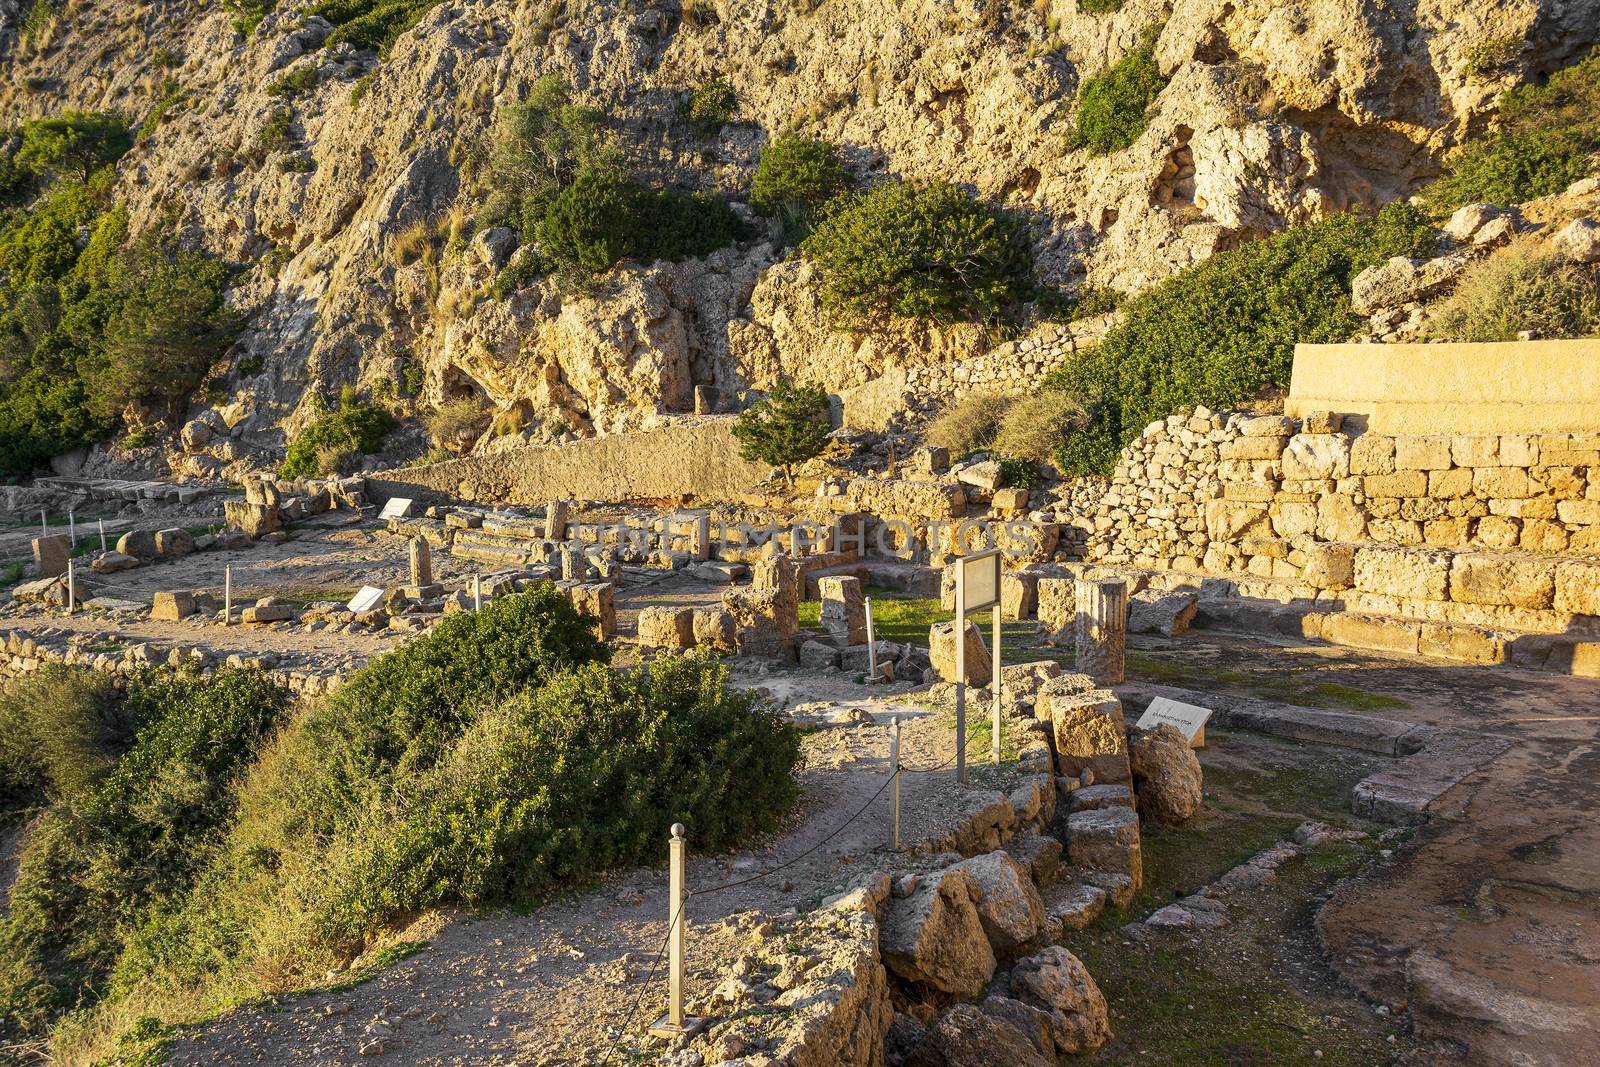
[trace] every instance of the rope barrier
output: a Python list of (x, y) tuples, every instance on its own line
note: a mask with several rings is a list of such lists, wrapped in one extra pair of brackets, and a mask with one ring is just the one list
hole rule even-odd
[[(955, 762), (953, 757), (941, 763), (927, 768), (908, 768), (903, 766), (893, 771), (879, 788), (865, 803), (824, 838), (785, 862), (755, 875), (730, 882), (705, 890), (684, 892), (686, 897), (708, 897), (742, 886), (758, 882), (795, 865), (834, 839), (863, 815), (903, 773), (926, 774), (947, 768)], [(682, 917), (684, 902), (680, 902), (668, 923), (665, 935), (625, 1022), (615, 1038), (602, 1063), (610, 1065), (624, 1035), (631, 1029), (644, 996), (655, 976), (673, 929)]]

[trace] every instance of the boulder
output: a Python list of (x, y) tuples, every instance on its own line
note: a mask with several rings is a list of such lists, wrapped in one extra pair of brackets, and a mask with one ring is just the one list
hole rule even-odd
[(187, 530), (180, 528), (169, 528), (157, 532), (154, 539), (157, 554), (163, 558), (174, 558), (187, 555), (195, 551), (194, 539)]
[(1456, 242), (1462, 244), (1472, 243), (1478, 232), (1488, 223), (1505, 215), (1506, 209), (1487, 203), (1475, 203), (1459, 207), (1442, 226), (1443, 231)]
[(1053, 888), (1046, 901), (1047, 929), (1059, 928), (1061, 932), (1084, 929), (1101, 914), (1107, 901), (1106, 890), (1093, 885), (1081, 883), (1071, 883)]
[(975, 879), (966, 871), (953, 868), (921, 876), (913, 893), (891, 901), (879, 939), (884, 962), (889, 969), (907, 981), (923, 984), (962, 999), (974, 998), (993, 975), (997, 962), (977, 909), (983, 893)]
[(1000, 462), (992, 460), (986, 460), (962, 466), (955, 475), (960, 483), (991, 492), (1000, 488), (1004, 477), (1004, 472)]
[[(258, 503), (248, 500), (229, 500), (224, 502), (224, 517), (229, 526), (238, 528), (251, 541), (279, 529), (281, 523), (278, 503)], [(265, 494), (258, 492), (257, 496)]]
[(117, 541), (116, 550), (120, 553), (145, 561), (154, 560), (159, 555), (154, 532), (137, 530), (123, 534)]
[(1155, 590), (1144, 590), (1130, 596), (1128, 632), (1155, 634), (1171, 638), (1184, 634), (1197, 613), (1199, 599), (1197, 594), (1191, 591), (1164, 592)]
[(113, 573), (141, 566), (143, 561), (135, 557), (122, 552), (113, 550), (99, 554), (91, 561), (91, 569), (97, 573)]
[(1352, 284), (1352, 304), (1357, 314), (1369, 316), (1379, 311), (1421, 301), (1439, 293), (1452, 284), (1465, 264), (1464, 260), (1453, 258), (1423, 260), (1397, 256), (1384, 263), (1370, 267), (1358, 274)]
[(1587, 264), (1600, 263), (1600, 221), (1585, 218), (1573, 220), (1551, 238), (1552, 247), (1565, 258), (1574, 263)]
[(1069, 1055), (1095, 1050), (1111, 1038), (1106, 1000), (1082, 962), (1064, 947), (1051, 946), (1018, 963), (1011, 972), (1010, 987), (1012, 996), (1023, 1003), (1037, 1006), (1051, 1015), (1051, 1033), (1057, 1055)]
[(639, 612), (637, 627), (638, 643), (645, 647), (678, 648), (692, 647), (694, 643), (693, 610), (687, 607), (649, 606)]
[(1051, 1058), (1049, 1062), (1054, 1063), (1055, 1044), (1052, 1032), (1052, 1015), (1037, 1006), (996, 994), (990, 994), (979, 1005), (979, 1010), (995, 1019), (1009, 1024), (1025, 1037), (1038, 1052)]
[[(957, 681), (956, 661), (955, 622), (935, 623), (930, 629), (930, 657), (933, 668), (943, 681)], [(992, 663), (980, 631), (974, 623), (967, 621), (965, 632), (965, 680), (968, 685), (987, 686), (992, 680)]]
[(952, 868), (968, 872), (981, 890), (978, 909), (982, 927), (997, 955), (1013, 954), (1034, 940), (1043, 927), (1045, 915), (1042, 901), (1029, 873), (1006, 851), (998, 850), (963, 861)]
[(193, 452), (205, 447), (210, 441), (213, 431), (211, 426), (203, 420), (197, 418), (186, 423), (182, 428), (180, 438), (183, 448), (187, 451)]
[(1123, 784), (1102, 784), (1083, 787), (1072, 791), (1068, 797), (1068, 810), (1072, 812), (1103, 809), (1110, 806), (1134, 807), (1134, 800), (1128, 786)]
[(737, 651), (737, 628), (732, 615), (721, 607), (694, 608), (692, 619), (692, 631), (695, 645), (730, 654)]
[(1054, 1058), (1040, 1051), (1027, 1034), (1002, 1015), (987, 1013), (970, 1004), (956, 1004), (938, 1018), (906, 1060), (908, 1067), (998, 1067), (1002, 1063), (1009, 1067), (1054, 1067)]
[(1135, 731), (1129, 742), (1130, 763), (1140, 813), (1161, 823), (1176, 824), (1186, 821), (1198, 813), (1203, 802), (1203, 774), (1201, 766), (1183, 733), (1172, 724), (1163, 724), (1147, 731)]

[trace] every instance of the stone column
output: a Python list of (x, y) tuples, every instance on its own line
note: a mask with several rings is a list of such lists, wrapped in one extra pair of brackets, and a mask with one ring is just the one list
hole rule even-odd
[(570, 505), (568, 500), (552, 500), (547, 507), (545, 537), (549, 540), (561, 541), (566, 539)]
[(1077, 672), (1091, 676), (1099, 686), (1121, 685), (1125, 678), (1125, 646), (1128, 597), (1126, 581), (1111, 579), (1107, 580), (1079, 580), (1076, 586), (1076, 624), (1075, 639)]
[(709, 561), (711, 553), (711, 543), (710, 520), (708, 515), (693, 516), (690, 538), (690, 555), (693, 560), (701, 562)]
[(411, 586), (420, 588), (433, 585), (431, 566), (431, 552), (426, 540), (420, 536), (410, 539), (410, 564)]
[(563, 580), (570, 581), (588, 581), (590, 570), (587, 555), (581, 551), (569, 549), (560, 552), (560, 558)]

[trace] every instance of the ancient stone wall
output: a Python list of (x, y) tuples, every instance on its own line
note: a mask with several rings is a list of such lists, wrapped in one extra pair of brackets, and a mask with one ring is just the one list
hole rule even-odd
[(1127, 449), (1098, 505), (1074, 516), (1089, 562), (1238, 578), (1241, 593), (1266, 599), (1315, 601), (1350, 611), (1474, 626), (1554, 633), (1600, 633), (1600, 433), (1396, 436), (1345, 433), (1340, 417), (1314, 412), (1303, 421), (1283, 416), (1219, 415), (1201, 409), (1154, 424)]

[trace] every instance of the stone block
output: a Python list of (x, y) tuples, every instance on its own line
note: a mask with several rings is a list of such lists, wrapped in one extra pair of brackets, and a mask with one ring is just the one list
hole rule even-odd
[(1493, 498), (1510, 500), (1526, 498), (1533, 493), (1527, 470), (1516, 467), (1480, 467), (1473, 470), (1473, 487), (1475, 495), (1485, 498)]
[(1322, 621), (1321, 638), (1335, 644), (1406, 654), (1417, 654), (1419, 650), (1420, 626), (1418, 622), (1378, 616), (1368, 616), (1341, 612), (1328, 615)]
[(1136, 889), (1142, 882), (1142, 859), (1138, 817), (1132, 809), (1120, 806), (1112, 806), (1068, 814), (1066, 849), (1069, 863), (1073, 866), (1122, 874), (1132, 879)]
[(1128, 632), (1156, 634), (1169, 638), (1180, 636), (1186, 633), (1198, 610), (1199, 595), (1189, 590), (1164, 591), (1148, 589), (1132, 595), (1129, 599)]
[(1298, 431), (1299, 425), (1294, 418), (1281, 415), (1268, 415), (1242, 419), (1238, 424), (1239, 431), (1244, 437), (1253, 438), (1288, 437)]
[(1379, 476), (1393, 473), (1395, 469), (1395, 438), (1372, 433), (1368, 433), (1353, 439), (1350, 456), (1350, 473), (1356, 476)]
[(798, 655), (799, 664), (802, 668), (813, 669), (822, 669), (840, 666), (840, 650), (829, 641), (811, 640), (799, 644)]
[(610, 582), (575, 582), (566, 587), (567, 595), (574, 608), (596, 620), (596, 634), (603, 640), (614, 636), (617, 631), (614, 584)]
[(1362, 591), (1403, 598), (1442, 601), (1448, 599), (1450, 562), (1449, 554), (1440, 550), (1374, 546), (1357, 548), (1354, 559), (1354, 587)]
[(720, 607), (694, 608), (692, 615), (692, 629), (694, 644), (699, 647), (730, 654), (738, 651), (737, 625), (731, 613)]
[(1394, 439), (1396, 471), (1428, 471), (1449, 469), (1453, 464), (1451, 438), (1440, 436), (1399, 436)]
[(1301, 580), (1317, 589), (1338, 590), (1350, 587), (1354, 579), (1354, 546), (1348, 544), (1318, 543), (1307, 546), (1304, 550), (1305, 558), (1300, 575)]
[(1479, 543), (1492, 548), (1513, 548), (1519, 543), (1521, 531), (1521, 522), (1515, 518), (1498, 515), (1490, 515), (1479, 519), (1476, 525), (1474, 536)]
[(637, 633), (638, 643), (645, 647), (676, 648), (688, 648), (694, 645), (693, 610), (686, 607), (664, 606), (648, 606), (640, 610), (637, 623)]
[(1306, 502), (1286, 502), (1273, 505), (1270, 511), (1273, 531), (1281, 537), (1292, 538), (1310, 535), (1315, 532), (1318, 519), (1317, 505)]
[[(1451, 438), (1451, 457), (1456, 467), (1470, 468), (1481, 467), (1492, 467), (1500, 465), (1500, 437), (1496, 435), (1458, 435)], [(1505, 465), (1516, 466), (1520, 464), (1508, 461)]]
[(1268, 508), (1250, 503), (1238, 503), (1222, 499), (1207, 500), (1205, 507), (1205, 524), (1207, 536), (1213, 541), (1232, 541), (1244, 536), (1255, 535), (1264, 535), (1270, 532), (1271, 522)]
[(1451, 564), (1449, 590), (1451, 600), (1461, 603), (1503, 606), (1542, 610), (1552, 607), (1554, 592), (1554, 563), (1550, 560), (1468, 554), (1457, 554)]
[(1009, 516), (1019, 514), (1026, 511), (1028, 506), (1028, 490), (1018, 487), (1006, 487), (995, 490), (991, 499), (991, 508), (995, 513)]
[[(933, 669), (943, 681), (957, 681), (955, 621), (934, 624), (930, 629), (930, 658)], [(965, 680), (968, 685), (981, 687), (988, 686), (992, 680), (992, 661), (978, 626), (968, 620), (965, 629)]]
[(258, 604), (244, 608), (240, 615), (241, 621), (245, 623), (258, 624), (286, 621), (293, 617), (293, 608), (286, 604)]
[(1310, 434), (1328, 434), (1339, 433), (1342, 428), (1344, 416), (1340, 413), (1321, 411), (1315, 411), (1307, 414), (1303, 421), (1304, 432)]
[(1036, 603), (1038, 575), (1030, 572), (1002, 573), (1000, 593), (1002, 613), (1004, 618), (1012, 620), (1025, 620), (1033, 615)]
[(1080, 777), (1084, 771), (1091, 771), (1096, 783), (1126, 783), (1131, 782), (1126, 734), (1120, 702), (1110, 690), (1093, 690), (1077, 694), (1059, 693), (1048, 686), (1041, 692), (1050, 692), (1047, 704), (1056, 743), (1058, 773), (1071, 777)]
[(880, 932), (880, 948), (885, 966), (904, 980), (925, 985), (960, 998), (974, 998), (993, 975), (997, 963), (977, 909), (982, 892), (969, 872), (949, 868), (919, 876), (911, 894), (891, 899)]
[(1279, 460), (1290, 439), (1286, 437), (1274, 436), (1270, 437), (1244, 437), (1224, 442), (1219, 447), (1218, 453), (1221, 458), (1227, 460)]
[(247, 500), (229, 500), (224, 502), (224, 517), (229, 526), (239, 528), (249, 539), (254, 540), (280, 529), (281, 521), (278, 503), (258, 503)]
[(1371, 475), (1363, 478), (1363, 492), (1369, 497), (1423, 497), (1427, 495), (1427, 474), (1420, 470), (1408, 470), (1385, 475)]
[(31, 539), (32, 554), (38, 576), (42, 578), (55, 577), (67, 573), (72, 548), (69, 534), (52, 534)]
[(1429, 473), (1427, 483), (1427, 494), (1429, 498), (1439, 500), (1456, 499), (1471, 496), (1473, 492), (1474, 470), (1457, 468), (1448, 470), (1434, 470)]
[(1364, 539), (1368, 518), (1366, 512), (1347, 496), (1327, 494), (1317, 501), (1317, 518), (1316, 535), (1320, 540), (1336, 542), (1356, 542)]
[(866, 614), (860, 581), (857, 577), (832, 575), (818, 578), (821, 625), (835, 645), (841, 648), (865, 643), (867, 639)]
[(1043, 643), (1050, 645), (1062, 645), (1069, 644), (1074, 640), (1076, 616), (1076, 595), (1075, 580), (1070, 578), (1040, 578), (1036, 586), (1038, 627)]
[(1345, 478), (1350, 472), (1350, 438), (1340, 434), (1306, 434), (1292, 436), (1282, 455), (1284, 479), (1297, 481)]
[(1557, 514), (1562, 522), (1574, 525), (1600, 525), (1600, 499), (1588, 500), (1561, 501), (1557, 506)]
[(985, 491), (992, 492), (1001, 488), (1004, 472), (1000, 463), (992, 459), (966, 465), (958, 470), (956, 476), (958, 482)]
[(195, 612), (197, 605), (195, 596), (191, 592), (161, 591), (153, 595), (149, 619), (163, 621), (178, 621), (191, 615)]
[(1506, 662), (1507, 657), (1506, 641), (1498, 635), (1473, 627), (1439, 623), (1425, 622), (1420, 624), (1418, 650), (1421, 655), (1482, 664), (1494, 664)]
[(1558, 563), (1555, 572), (1555, 589), (1553, 605), (1557, 611), (1600, 617), (1600, 560), (1572, 560)]

